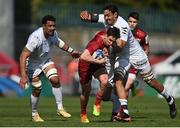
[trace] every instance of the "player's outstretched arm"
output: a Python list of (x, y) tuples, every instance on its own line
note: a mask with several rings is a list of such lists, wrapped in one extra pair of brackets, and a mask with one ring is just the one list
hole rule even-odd
[(74, 58), (79, 58), (81, 54), (79, 51), (73, 50), (73, 48), (72, 48), (65, 43), (65, 42), (60, 39), (59, 38), (59, 42), (58, 46), (63, 50), (67, 52)]

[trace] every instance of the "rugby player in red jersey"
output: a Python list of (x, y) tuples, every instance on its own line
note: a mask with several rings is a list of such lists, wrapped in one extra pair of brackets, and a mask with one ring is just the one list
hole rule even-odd
[[(138, 26), (139, 17), (139, 13), (135, 12), (131, 12), (130, 14), (129, 12), (128, 19), (129, 20), (127, 20), (133, 34), (133, 35), (137, 41), (138, 41), (140, 45), (143, 49), (147, 55), (148, 55), (150, 51), (149, 44), (148, 34), (144, 31)], [(135, 82), (138, 71), (137, 73), (137, 69), (133, 68), (130, 68), (129, 71), (128, 79), (126, 83), (125, 90), (127, 94), (127, 98), (128, 97), (128, 93), (131, 88), (133, 91), (134, 86), (134, 82)]]
[(106, 57), (99, 59), (97, 59), (92, 56), (95, 51), (99, 49), (103, 50), (105, 48), (111, 46), (113, 42), (115, 42), (118, 37), (119, 39), (119, 29), (118, 29), (115, 27), (111, 28), (110, 27), (107, 31), (105, 30), (101, 31), (95, 35), (93, 39), (88, 43), (84, 51), (81, 55), (79, 61), (78, 69), (79, 73), (81, 86), (82, 88), (82, 92), (80, 97), (81, 113), (81, 122), (84, 123), (89, 123), (89, 119), (87, 117), (86, 109), (88, 102), (91, 90), (91, 84), (92, 76), (93, 76), (98, 79), (100, 83), (100, 87), (98, 91), (97, 92), (95, 104), (97, 105), (100, 104), (104, 90), (108, 82), (108, 75), (105, 66), (106, 61)]

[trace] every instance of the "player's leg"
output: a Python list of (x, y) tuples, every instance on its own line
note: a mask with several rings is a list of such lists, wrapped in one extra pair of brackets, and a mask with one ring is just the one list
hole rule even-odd
[[(120, 107), (119, 106), (121, 105), (119, 101), (119, 99), (117, 95), (115, 86), (114, 85), (114, 81), (113, 83), (109, 78), (109, 81), (111, 81), (111, 85), (113, 85), (113, 88), (111, 94), (112, 108), (112, 112), (111, 119), (109, 120), (114, 121), (116, 121), (116, 116), (117, 118), (118, 113), (120, 110), (119, 111)], [(126, 74), (124, 81), (123, 79), (124, 83), (128, 82), (127, 81), (127, 75), (129, 74)]]
[(110, 121), (116, 121), (116, 119), (115, 119), (119, 111), (119, 108), (120, 104), (119, 99), (116, 93), (116, 90), (114, 89), (113, 88), (111, 94), (112, 108), (112, 112)]
[(105, 67), (101, 67), (103, 68), (100, 68), (97, 70), (96, 71), (94, 74), (95, 78), (97, 78), (99, 80), (99, 84), (100, 86), (98, 90), (97, 91), (96, 96), (95, 103), (93, 107), (93, 115), (96, 116), (100, 116), (100, 110), (102, 98), (103, 95), (108, 82), (108, 75), (106, 70)]
[(136, 78), (136, 74), (132, 73), (129, 73), (127, 83), (126, 81), (125, 89), (127, 97), (128, 100), (128, 98), (130, 89), (133, 91), (132, 89), (134, 88), (133, 85), (134, 87), (134, 82)]
[(83, 85), (81, 81), (81, 84), (82, 92), (80, 96), (80, 99), (81, 113), (80, 117), (81, 115), (81, 122), (84, 123), (89, 123), (89, 120), (87, 116), (87, 111), (86, 110), (89, 99), (90, 94), (91, 90), (91, 81), (87, 82), (89, 83), (84, 84)]
[(86, 110), (89, 99), (90, 94), (91, 90), (91, 83), (93, 71), (89, 64), (83, 61), (79, 61), (78, 67), (78, 71), (79, 75), (81, 88), (80, 103), (81, 115), (80, 114), (81, 118), (81, 122), (84, 123), (88, 123), (90, 122), (87, 116), (87, 114)]
[(38, 112), (37, 109), (39, 98), (42, 88), (42, 84), (40, 79), (37, 75), (37, 77), (35, 77), (31, 79), (30, 78), (30, 82), (32, 86), (32, 93), (30, 98), (31, 104), (32, 117), (32, 121), (37, 122), (43, 122), (44, 120), (40, 117)]
[(148, 61), (147, 61), (146, 65), (144, 66), (144, 70), (143, 68), (140, 72), (142, 76), (144, 81), (153, 88), (160, 94), (165, 98), (169, 106), (170, 116), (171, 118), (175, 118), (177, 113), (177, 110), (175, 104), (175, 99), (170, 95), (169, 95), (163, 85), (155, 79), (155, 78), (150, 65)]
[[(106, 70), (108, 74), (108, 83), (105, 88), (102, 98), (103, 101), (111, 101), (112, 97), (111, 99), (111, 95), (112, 89), (114, 84), (113, 79), (114, 76), (113, 69), (112, 65), (114, 65), (114, 60), (115, 58), (114, 57), (116, 56), (112, 55), (107, 59), (107, 61), (105, 65)], [(99, 114), (94, 114), (97, 113), (96, 108), (96, 107), (94, 104), (93, 111), (93, 115), (100, 115), (100, 110), (101, 106), (99, 103), (98, 108)], [(96, 99), (98, 103), (98, 92), (96, 95), (97, 98)]]
[(109, 120), (114, 121), (114, 116), (117, 116), (120, 104), (119, 100), (117, 96), (118, 95), (114, 93), (116, 92), (114, 86), (114, 85), (111, 84), (115, 84), (111, 82), (110, 84), (109, 82), (111, 81), (109, 81), (106, 87), (102, 97), (103, 102), (104, 101), (112, 101), (112, 112), (111, 119)]
[(126, 70), (122, 67), (119, 66), (115, 68), (114, 73), (114, 79), (116, 91), (117, 95), (119, 99), (120, 104), (119, 109), (118, 115), (116, 116), (114, 120), (121, 121), (130, 121), (131, 119), (129, 115), (128, 107), (128, 103), (125, 90), (126, 79), (127, 74)]
[(109, 120), (113, 121), (116, 121), (116, 118), (119, 111), (119, 108), (120, 104), (119, 99), (116, 93), (116, 91), (114, 87), (113, 77), (110, 77), (108, 81), (109, 81), (105, 89), (102, 99), (104, 101), (112, 101), (112, 112), (111, 119)]
[(119, 100), (116, 93), (114, 92), (116, 92), (114, 86), (114, 70), (113, 68), (115, 57), (116, 56), (111, 54), (110, 58), (107, 62), (106, 65), (106, 69), (108, 73), (108, 83), (105, 89), (102, 99), (104, 101), (112, 101), (112, 112), (111, 119), (109, 120), (113, 121), (114, 119), (114, 115), (115, 117), (118, 113), (119, 108), (120, 104)]
[(103, 101), (112, 101), (112, 113), (110, 121), (111, 119), (111, 121), (115, 121), (114, 118), (116, 116), (117, 116), (119, 109), (120, 103), (117, 95), (116, 92), (114, 85), (114, 80), (113, 82), (114, 74), (112, 72), (108, 74), (109, 76), (108, 83), (106, 87), (103, 95), (102, 98)]
[(71, 114), (70, 114), (64, 110), (62, 100), (62, 93), (61, 86), (60, 84), (58, 75), (57, 70), (55, 67), (54, 63), (53, 63), (48, 64), (50, 65), (46, 64), (47, 65), (44, 70), (44, 72), (46, 76), (49, 80), (52, 85), (52, 92), (55, 98), (57, 107), (57, 113), (59, 116), (63, 116), (63, 117), (67, 118), (71, 117)]

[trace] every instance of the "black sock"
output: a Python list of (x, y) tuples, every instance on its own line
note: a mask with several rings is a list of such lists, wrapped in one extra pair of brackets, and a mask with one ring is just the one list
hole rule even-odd
[(168, 103), (171, 101), (172, 97), (170, 96), (166, 99)]

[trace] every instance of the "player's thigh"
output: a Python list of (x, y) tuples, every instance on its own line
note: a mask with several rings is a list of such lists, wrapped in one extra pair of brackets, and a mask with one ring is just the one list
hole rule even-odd
[(106, 85), (108, 82), (108, 76), (107, 71), (105, 67), (101, 67), (95, 71), (94, 75), (95, 79), (96, 77), (102, 85)]
[(139, 71), (141, 75), (142, 76), (144, 81), (147, 83), (148, 83), (155, 78), (154, 74), (152, 70), (152, 66), (151, 68), (150, 64), (148, 60), (147, 63), (143, 66), (144, 67), (139, 70)]
[(42, 83), (39, 77), (40, 76), (37, 76), (35, 77), (31, 79), (30, 78), (30, 82), (32, 86), (32, 94), (35, 96), (39, 97), (40, 93), (42, 89)]
[(89, 92), (87, 91), (91, 90), (91, 86), (92, 74), (92, 70), (88, 65), (87, 67), (81, 66), (83, 67), (79, 68), (79, 75), (80, 83), (82, 91), (83, 92)]

